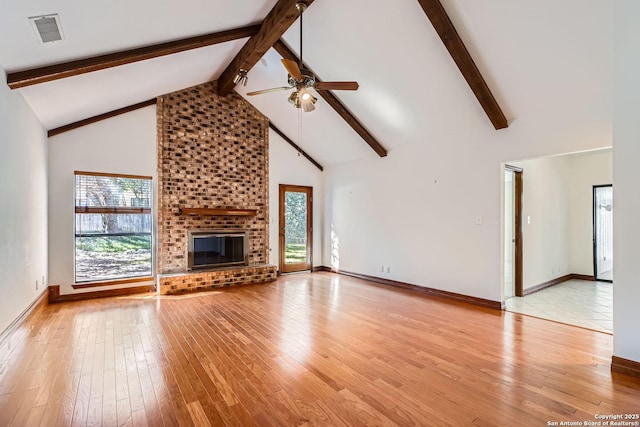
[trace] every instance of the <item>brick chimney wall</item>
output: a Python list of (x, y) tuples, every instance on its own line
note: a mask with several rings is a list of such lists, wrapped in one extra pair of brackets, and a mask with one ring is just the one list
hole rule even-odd
[[(226, 97), (218, 97), (216, 89), (216, 81), (160, 96), (157, 103), (158, 167), (158, 251), (157, 270), (160, 275), (172, 273), (187, 273), (187, 231), (198, 229), (244, 229), (248, 231), (250, 267), (268, 263), (268, 231), (269, 217), (268, 194), (268, 119), (236, 93), (232, 92)], [(257, 215), (248, 217), (235, 216), (186, 216), (179, 213), (181, 208), (257, 209)], [(189, 287), (181, 278), (181, 288)], [(269, 276), (276, 271), (269, 268)]]

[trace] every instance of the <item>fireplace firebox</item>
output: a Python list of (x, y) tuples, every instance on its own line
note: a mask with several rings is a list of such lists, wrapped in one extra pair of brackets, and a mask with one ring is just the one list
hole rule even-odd
[(188, 232), (188, 270), (243, 265), (248, 265), (248, 250), (247, 233), (243, 230), (198, 230)]

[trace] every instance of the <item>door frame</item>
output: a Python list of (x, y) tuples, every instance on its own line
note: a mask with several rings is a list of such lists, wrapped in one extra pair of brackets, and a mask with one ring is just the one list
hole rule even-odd
[(593, 270), (594, 274), (593, 276), (594, 280), (604, 282), (612, 283), (614, 280), (602, 279), (598, 279), (597, 258), (597, 242), (596, 238), (597, 234), (597, 224), (596, 217), (597, 213), (596, 200), (596, 189), (606, 187), (613, 187), (613, 184), (605, 184), (601, 185), (593, 185), (592, 192), (592, 229), (593, 235), (592, 239), (593, 247)]
[(514, 296), (519, 297), (524, 297), (523, 286), (523, 238), (522, 215), (523, 183), (523, 168), (505, 164), (505, 169), (514, 172), (515, 201), (514, 217), (515, 228), (514, 235), (515, 243), (514, 266)]
[[(313, 271), (313, 187), (307, 186), (284, 184), (279, 184), (279, 273), (286, 273), (304, 271)], [(294, 264), (285, 264), (285, 212), (284, 208), (285, 194), (287, 191), (292, 192), (303, 192), (307, 194), (307, 224), (306, 231), (307, 237), (306, 242), (307, 262)]]

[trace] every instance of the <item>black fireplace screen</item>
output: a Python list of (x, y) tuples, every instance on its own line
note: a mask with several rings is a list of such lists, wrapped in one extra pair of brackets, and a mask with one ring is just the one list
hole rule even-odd
[(189, 269), (237, 265), (245, 265), (247, 257), (246, 246), (246, 233), (196, 232), (191, 232), (189, 238)]

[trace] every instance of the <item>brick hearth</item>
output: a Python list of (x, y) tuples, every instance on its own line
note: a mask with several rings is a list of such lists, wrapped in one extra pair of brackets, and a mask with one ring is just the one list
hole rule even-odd
[(240, 267), (229, 267), (216, 270), (202, 271), (193, 271), (186, 274), (182, 273), (161, 275), (159, 279), (160, 287), (163, 294), (177, 294), (197, 290), (212, 289), (250, 283), (254, 284), (269, 282), (274, 280), (276, 276), (276, 265), (256, 265), (258, 266)]

